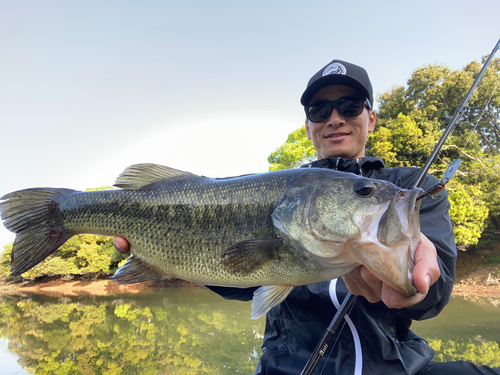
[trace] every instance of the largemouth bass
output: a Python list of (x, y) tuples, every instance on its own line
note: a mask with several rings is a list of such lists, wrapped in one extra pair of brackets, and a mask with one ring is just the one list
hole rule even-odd
[(288, 170), (224, 179), (212, 179), (154, 164), (141, 164), (129, 167), (119, 176), (115, 184), (120, 189), (88, 192), (51, 188), (26, 189), (7, 194), (1, 198), (0, 211), (5, 226), (16, 234), (12, 255), (11, 271), (13, 277), (22, 274), (46, 258), (73, 235), (86, 233), (124, 237), (130, 242), (132, 255), (113, 277), (116, 283), (133, 283), (167, 277), (174, 277), (206, 285), (241, 287), (259, 286), (252, 302), (252, 318), (258, 318), (285, 299), (294, 287), (333, 279), (342, 276), (362, 264), (380, 279), (408, 296), (416, 293), (411, 278), (414, 251), (420, 239), (419, 210), (421, 189), (404, 190), (386, 181), (368, 179), (349, 173), (313, 168)]

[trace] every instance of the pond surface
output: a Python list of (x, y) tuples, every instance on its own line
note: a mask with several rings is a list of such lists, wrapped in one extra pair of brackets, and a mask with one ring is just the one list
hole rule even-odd
[[(225, 300), (206, 289), (157, 289), (144, 294), (101, 297), (84, 296), (59, 299), (35, 294), (24, 296), (0, 296), (0, 362), (2, 374), (138, 374), (252, 374), (261, 354), (260, 349), (264, 328), (264, 319), (250, 320), (250, 303)], [(414, 330), (429, 341), (437, 351), (436, 360), (453, 360), (464, 359), (492, 366), (500, 366), (500, 307), (494, 307), (497, 301), (484, 299), (474, 303), (461, 298), (454, 298), (438, 318), (415, 323)]]

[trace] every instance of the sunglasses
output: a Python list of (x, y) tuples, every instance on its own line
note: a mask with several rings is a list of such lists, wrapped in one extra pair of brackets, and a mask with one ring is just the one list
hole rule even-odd
[(318, 123), (324, 121), (329, 118), (334, 108), (337, 108), (338, 113), (342, 116), (347, 117), (355, 117), (360, 115), (364, 108), (365, 103), (370, 110), (372, 108), (368, 99), (355, 96), (348, 96), (332, 101), (322, 101), (316, 102), (309, 106), (305, 106), (306, 117), (312, 122)]

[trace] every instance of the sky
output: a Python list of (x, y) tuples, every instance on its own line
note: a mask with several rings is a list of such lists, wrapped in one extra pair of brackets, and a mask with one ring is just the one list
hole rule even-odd
[[(286, 141), (288, 134), (304, 124), (304, 114), (299, 99), (310, 77), (335, 57), (364, 67), (369, 73), (375, 93), (383, 93), (395, 85), (403, 86), (414, 70), (424, 65), (438, 63), (458, 70), (490, 53), (500, 37), (499, 0), (388, 1), (356, 0), (346, 1), (296, 0), (212, 1), (190, 0), (84, 1), (0, 1), (0, 196), (12, 191), (33, 187), (64, 187), (78, 190), (112, 185), (119, 174), (129, 165), (146, 162), (156, 163), (211, 177), (224, 177), (268, 171), (267, 156)], [(0, 224), (0, 248), (14, 240), (14, 235)]]

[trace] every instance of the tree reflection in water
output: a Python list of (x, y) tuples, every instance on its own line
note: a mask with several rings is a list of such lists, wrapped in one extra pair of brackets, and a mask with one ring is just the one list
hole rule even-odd
[(17, 354), (21, 365), (30, 373), (43, 374), (214, 374), (252, 374), (260, 356), (263, 328), (263, 321), (250, 321), (250, 304), (213, 299), (207, 290), (172, 290), (156, 291), (152, 294), (123, 297), (119, 299), (83, 297), (59, 300), (39, 295), (31, 295), (27, 297), (4, 297), (0, 307), (0, 336), (10, 339), (9, 350)]
[[(59, 299), (34, 294), (22, 297), (14, 296), (0, 296), (0, 337), (9, 339), (9, 350), (19, 356), (19, 363), (31, 374), (103, 374), (107, 375), (178, 374), (252, 374), (259, 360), (264, 327), (264, 319), (250, 320), (250, 303), (225, 300), (205, 289), (167, 289), (153, 290), (147, 294), (107, 297), (76, 297)], [(437, 318), (415, 323), (414, 327), (417, 333), (427, 339), (436, 352), (435, 361), (445, 361), (462, 359), (495, 367), (500, 366), (500, 316), (498, 307), (492, 310), (483, 308), (462, 299), (453, 299), (448, 307)]]

